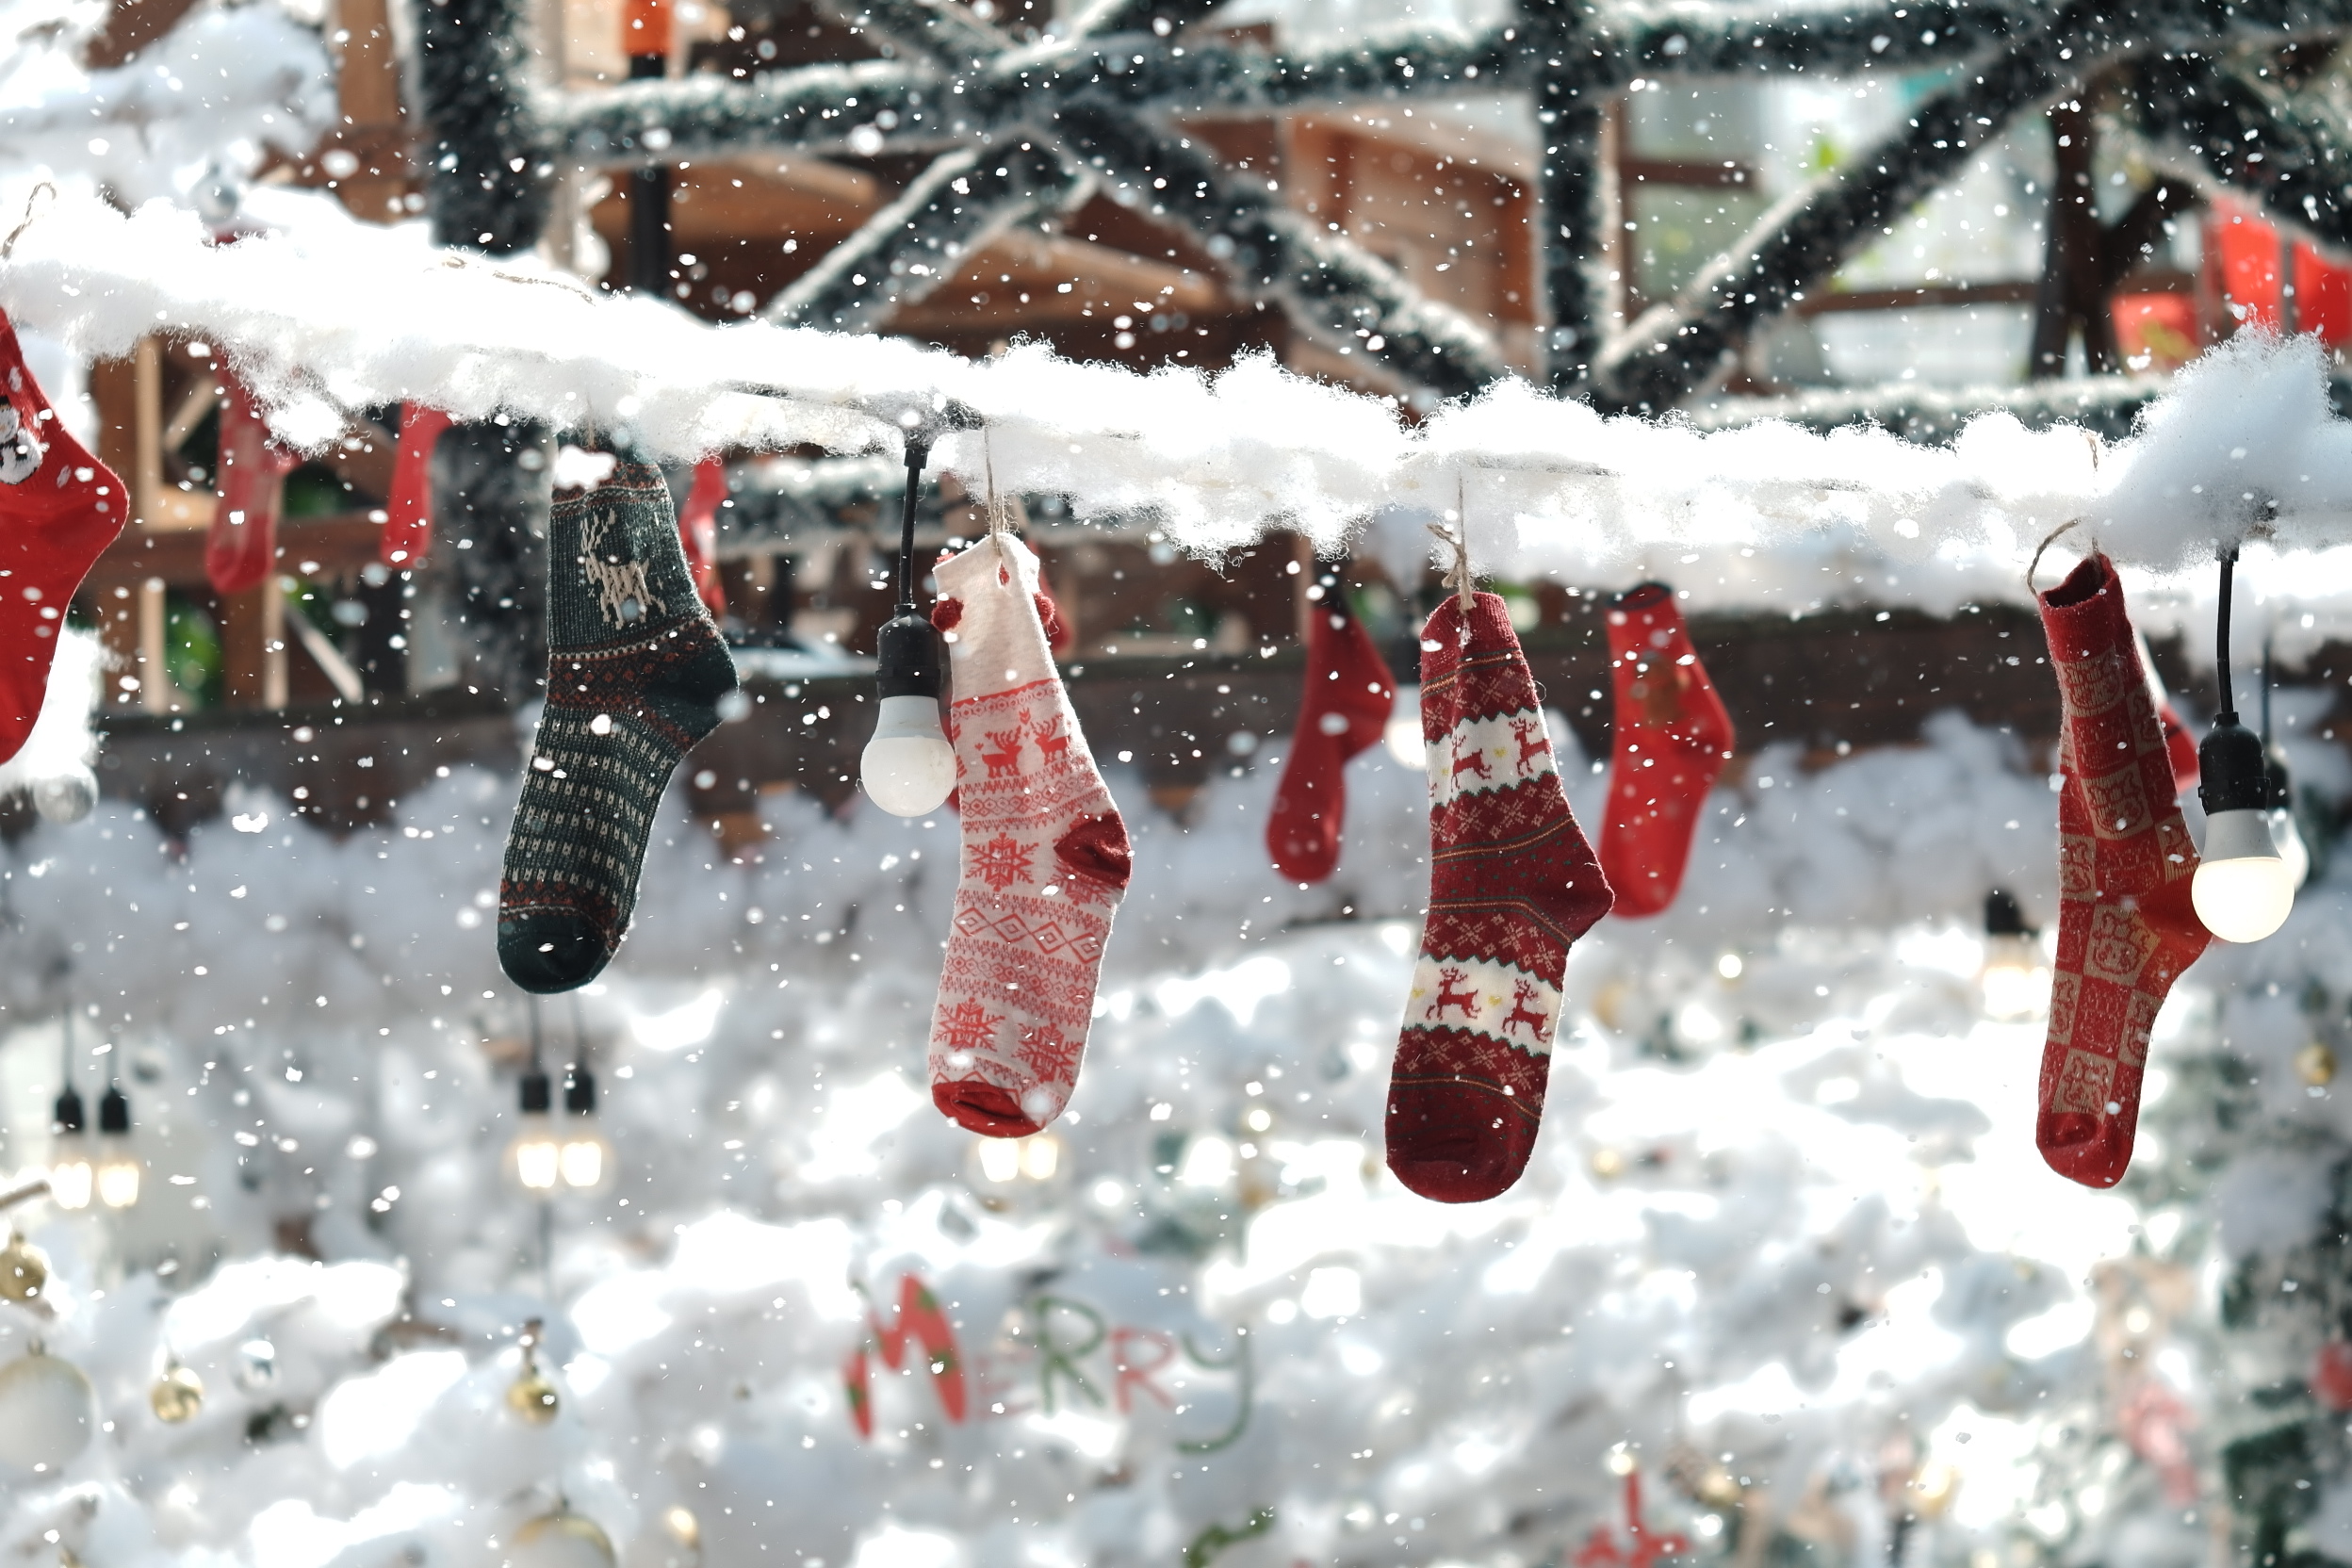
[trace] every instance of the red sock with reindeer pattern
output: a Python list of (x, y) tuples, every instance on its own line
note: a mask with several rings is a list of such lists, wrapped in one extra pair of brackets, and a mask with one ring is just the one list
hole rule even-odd
[(1131, 872), (1127, 832), (1086, 745), (1052, 657), (1037, 558), (1018, 538), (999, 533), (937, 565), (942, 598), (934, 618), (948, 633), (954, 697), (947, 723), (956, 756), (963, 854), (928, 1053), (935, 1104), (958, 1124), (983, 1135), (1018, 1137), (1037, 1132), (1060, 1114), (1072, 1091), (1090, 1022), (1103, 948)]
[(1562, 792), (1533, 680), (1500, 596), (1478, 593), (1468, 617), (1450, 595), (1423, 629), (1422, 717), (1431, 803), (1431, 892), (1423, 939), (1393, 1070), (1386, 1118), (1387, 1163), (1403, 1184), (1421, 1196), (1454, 1203), (1497, 1196), (1518, 1180), (1539, 1129), (1567, 949), (1611, 907), (1611, 892)]

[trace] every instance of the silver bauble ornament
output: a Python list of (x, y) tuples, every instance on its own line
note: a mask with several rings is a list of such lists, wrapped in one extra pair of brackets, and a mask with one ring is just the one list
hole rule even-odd
[(38, 779), (31, 787), (35, 808), (46, 821), (62, 825), (80, 822), (90, 814), (98, 799), (98, 781), (90, 768), (78, 765), (68, 772)]
[(95, 1394), (87, 1377), (72, 1364), (50, 1355), (37, 1346), (30, 1353), (0, 1366), (0, 1463), (23, 1471), (57, 1471), (78, 1455), (90, 1445), (96, 1424)]

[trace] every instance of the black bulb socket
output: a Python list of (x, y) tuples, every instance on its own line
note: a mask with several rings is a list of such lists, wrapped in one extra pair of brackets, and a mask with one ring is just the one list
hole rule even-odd
[(108, 1088), (101, 1098), (99, 1104), (99, 1129), (102, 1135), (121, 1135), (129, 1134), (132, 1127), (129, 1101), (119, 1086)]
[(2034, 930), (2025, 920), (2021, 906), (2016, 896), (2007, 890), (1996, 888), (1987, 892), (1984, 903), (1984, 931), (1987, 938), (2028, 937), (2034, 935)]
[(2263, 810), (2269, 807), (2269, 781), (2263, 746), (2255, 732), (2239, 722), (2235, 711), (2222, 712), (2199, 745), (2199, 799), (2208, 816), (2230, 810)]
[(77, 1135), (84, 1133), (88, 1126), (87, 1109), (84, 1101), (75, 1088), (69, 1086), (55, 1100), (53, 1110), (53, 1131), (59, 1134)]
[(549, 1074), (543, 1070), (533, 1070), (523, 1074), (519, 1082), (519, 1109), (524, 1115), (546, 1114), (550, 1111), (553, 1102), (552, 1082)]
[(878, 694), (879, 697), (923, 696), (939, 699), (944, 688), (944, 642), (927, 616), (910, 607), (903, 610), (881, 627), (877, 640)]
[(574, 1068), (567, 1072), (564, 1087), (564, 1105), (567, 1112), (576, 1115), (593, 1115), (596, 1108), (596, 1088), (593, 1073), (585, 1068)]

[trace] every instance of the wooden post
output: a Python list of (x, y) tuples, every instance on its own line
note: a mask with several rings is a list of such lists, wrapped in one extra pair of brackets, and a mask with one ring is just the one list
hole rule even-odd
[(162, 578), (150, 577), (140, 583), (138, 601), (138, 676), (140, 685), (137, 694), (145, 711), (155, 714), (169, 712), (175, 705), (173, 684), (169, 673), (167, 606), (167, 585)]

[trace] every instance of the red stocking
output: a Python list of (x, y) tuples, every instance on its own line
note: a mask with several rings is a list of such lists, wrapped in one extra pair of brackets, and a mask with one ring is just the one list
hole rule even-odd
[(205, 552), (206, 574), (216, 591), (224, 596), (239, 593), (265, 580), (273, 565), (285, 476), (299, 460), (276, 445), (247, 390), (224, 368), (220, 377), (225, 394), (220, 412), (218, 498)]
[(122, 482), (65, 430), (25, 366), (12, 324), (0, 313), (0, 763), (21, 750), (43, 704), (57, 638), (71, 600), (95, 560), (117, 538), (129, 514)]
[(2191, 885), (2198, 858), (2173, 793), (2173, 773), (2113, 565), (2095, 554), (2039, 600), (2062, 701), (2060, 825), (2060, 923), (2049, 1030), (2038, 1087), (2037, 1146), (2053, 1170), (2089, 1186), (2111, 1187), (2123, 1177), (2132, 1153), (2150, 1028), (2168, 989), (2211, 939), (2191, 907)]
[(1308, 616), (1306, 689), (1267, 825), (1266, 843), (1273, 865), (1286, 879), (1300, 883), (1321, 882), (1332, 873), (1339, 854), (1345, 808), (1345, 766), (1351, 758), (1380, 742), (1394, 706), (1395, 691), (1388, 669), (1368, 633), (1337, 598), (1335, 574), (1325, 574), (1326, 596)]
[(1609, 790), (1600, 846), (1600, 863), (1616, 899), (1614, 913), (1623, 918), (1659, 914), (1673, 903), (1686, 869), (1700, 812), (1735, 743), (1730, 721), (1694, 650), (1670, 588), (1649, 582), (1627, 592), (1608, 613), (1608, 630), (1612, 655), (1615, 723)]
[(440, 437), (454, 422), (448, 414), (411, 400), (403, 408), (393, 482), (386, 507), (387, 518), (380, 542), (380, 557), (384, 564), (400, 570), (421, 567), (430, 550), (432, 531), (431, 463)]
[(706, 457), (696, 465), (694, 481), (678, 520), (682, 547), (698, 596), (715, 618), (726, 613), (726, 598), (716, 562), (716, 520), (719, 508), (728, 494), (725, 465), (716, 457)]

